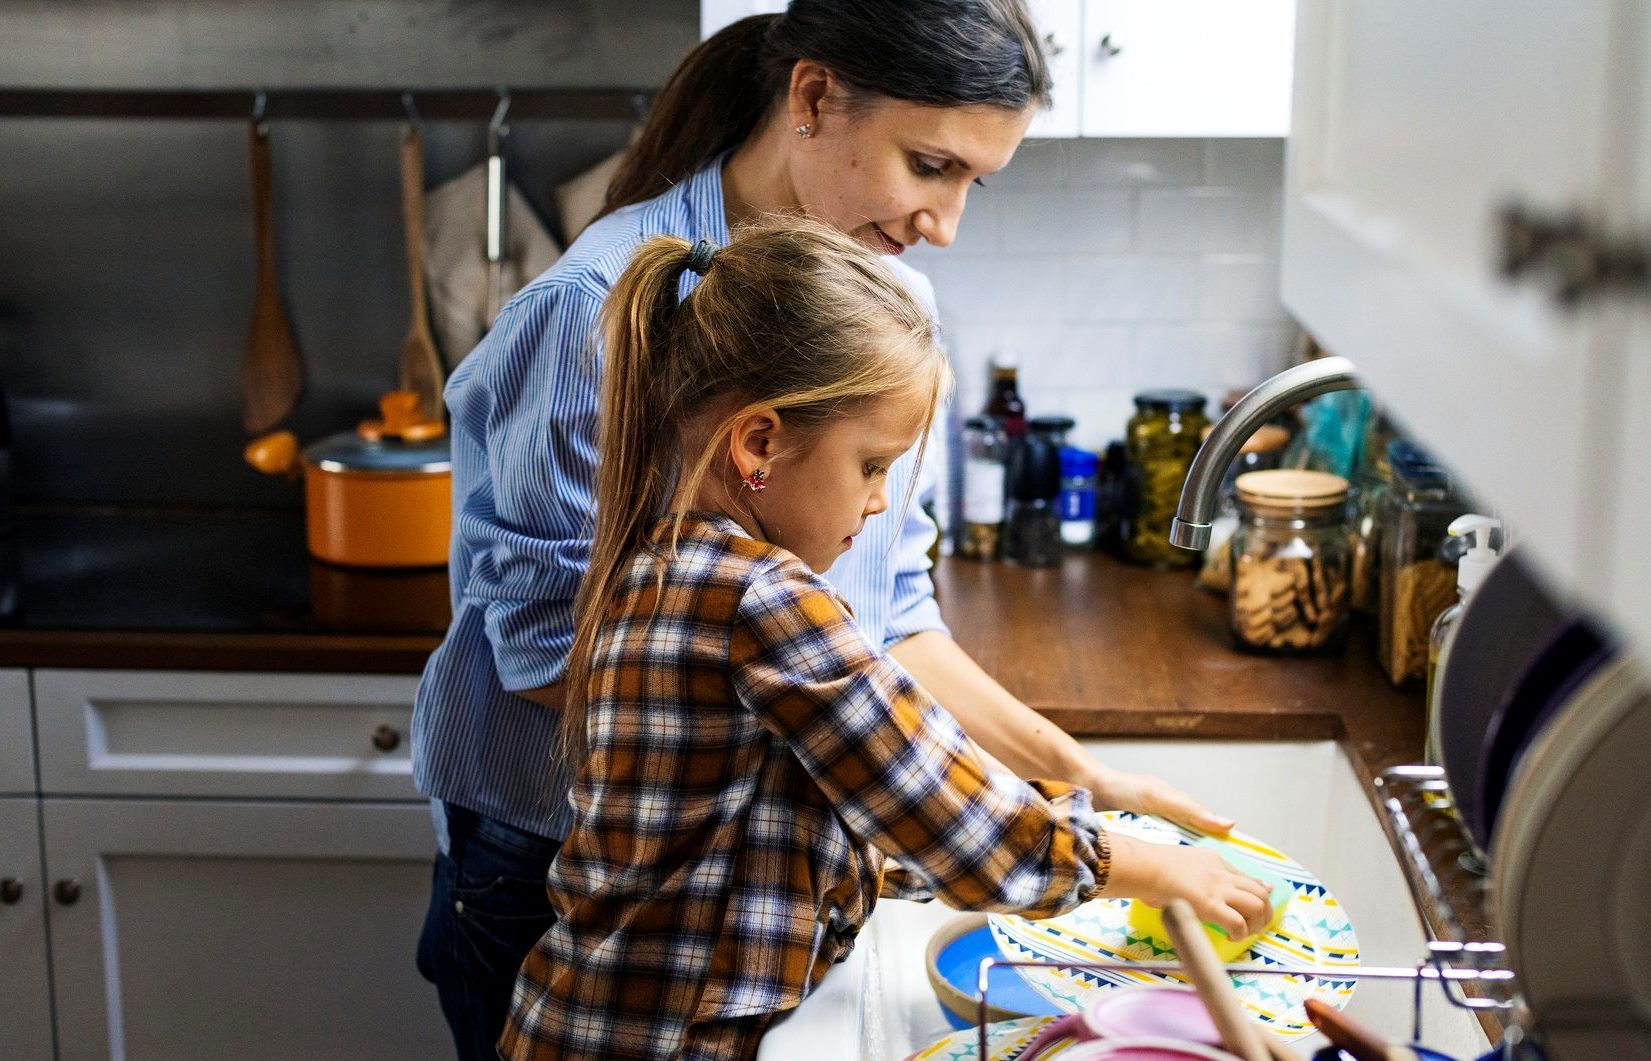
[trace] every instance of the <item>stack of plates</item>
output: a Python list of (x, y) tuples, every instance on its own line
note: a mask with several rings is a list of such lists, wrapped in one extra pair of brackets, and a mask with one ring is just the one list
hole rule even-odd
[[(1129, 899), (1093, 900), (1060, 917), (1037, 921), (1010, 915), (992, 915), (988, 921), (1002, 953), (1009, 959), (1059, 963), (1130, 962), (1139, 967), (1115, 971), (1092, 971), (1070, 968), (1026, 968), (1018, 970), (1034, 989), (1065, 1012), (1078, 1012), (1101, 993), (1132, 985), (1186, 981), (1181, 975), (1151, 971), (1151, 963), (1175, 960), (1169, 942), (1133, 936), (1128, 923)], [(1230, 840), (1289, 884), (1294, 892), (1275, 928), (1256, 942), (1237, 962), (1296, 968), (1309, 967), (1357, 969), (1360, 949), (1350, 920), (1329, 890), (1295, 860), (1236, 830)], [(1329, 977), (1237, 974), (1232, 982), (1244, 1008), (1282, 1039), (1294, 1039), (1314, 1032), (1302, 1004), (1312, 996), (1341, 1009), (1351, 998), (1356, 981)], [(1191, 845), (1198, 836), (1159, 819), (1122, 812), (1102, 814), (1107, 829), (1153, 842)]]

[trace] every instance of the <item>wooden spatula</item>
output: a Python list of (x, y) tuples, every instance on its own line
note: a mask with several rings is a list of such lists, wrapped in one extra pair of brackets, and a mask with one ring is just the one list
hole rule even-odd
[(1261, 1030), (1245, 1015), (1230, 981), (1196, 915), (1185, 900), (1175, 899), (1164, 908), (1164, 923), (1178, 954), (1222, 1038), (1226, 1049), (1246, 1061), (1272, 1061), (1293, 1056), (1293, 1052)]
[(410, 289), (411, 321), (401, 348), (399, 367), (399, 387), (419, 395), (423, 420), (440, 420), (442, 416), (442, 367), (428, 323), (424, 270), (424, 202), (422, 137), (416, 124), (410, 124), (401, 148), (402, 199)]
[(303, 388), (302, 364), (281, 299), (276, 262), (273, 195), (268, 130), (262, 122), (255, 121), (250, 125), (249, 150), (256, 253), (256, 284), (254, 305), (243, 369), (243, 425), (249, 434), (262, 434), (277, 426), (291, 413)]

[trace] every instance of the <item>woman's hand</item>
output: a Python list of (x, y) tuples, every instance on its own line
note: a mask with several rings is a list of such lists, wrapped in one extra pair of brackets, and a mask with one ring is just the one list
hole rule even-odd
[(1098, 810), (1113, 809), (1153, 815), (1204, 833), (1224, 835), (1235, 825), (1234, 821), (1211, 811), (1189, 795), (1160, 778), (1151, 775), (1126, 773), (1096, 763), (1089, 777), (1073, 779), (1091, 790), (1093, 807)]
[(1260, 932), (1271, 919), (1270, 886), (1237, 871), (1213, 851), (1200, 847), (1154, 843), (1111, 832), (1111, 868), (1106, 887), (1098, 894), (1108, 898), (1136, 898), (1160, 909), (1176, 898), (1187, 900), (1200, 920), (1219, 926), (1233, 941)]

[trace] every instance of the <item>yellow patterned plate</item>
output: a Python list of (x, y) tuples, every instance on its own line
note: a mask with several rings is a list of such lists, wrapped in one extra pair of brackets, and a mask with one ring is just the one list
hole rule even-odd
[[(1150, 963), (1175, 960), (1169, 941), (1133, 936), (1128, 924), (1129, 899), (1097, 899), (1057, 918), (1035, 921), (1012, 915), (990, 915), (988, 925), (1003, 954), (1013, 960), (1049, 962), (1138, 962), (1140, 970), (1096, 971), (1029, 967), (1018, 971), (1040, 994), (1067, 1012), (1078, 1012), (1099, 993), (1123, 986), (1186, 981), (1181, 975), (1151, 972)], [(1235, 829), (1228, 841), (1290, 884), (1294, 893), (1277, 925), (1237, 959), (1237, 963), (1289, 967), (1358, 968), (1358, 941), (1348, 916), (1328, 889), (1294, 859)], [(1287, 1041), (1313, 1032), (1302, 1003), (1311, 996), (1341, 1009), (1350, 1001), (1356, 981), (1315, 976), (1234, 974), (1233, 983), (1242, 1004), (1259, 1022)], [(1199, 836), (1160, 819), (1123, 812), (1105, 812), (1101, 817), (1107, 829), (1153, 842), (1189, 845)]]
[[(986, 1061), (1015, 1061), (1043, 1028), (1057, 1018), (1047, 1017), (1029, 1017), (987, 1024), (989, 1053)], [(905, 1061), (982, 1061), (978, 1049), (978, 1032), (976, 1028), (968, 1028), (953, 1033), (908, 1057)], [(1062, 1040), (1039, 1054), (1039, 1060), (1059, 1058), (1072, 1047), (1071, 1040)]]

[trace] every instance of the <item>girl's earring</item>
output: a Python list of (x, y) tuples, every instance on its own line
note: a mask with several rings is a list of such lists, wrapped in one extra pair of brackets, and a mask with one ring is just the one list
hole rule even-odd
[(804, 123), (797, 126), (795, 130), (798, 136), (803, 139), (809, 139), (813, 134), (813, 127), (812, 123)]
[(743, 477), (743, 484), (754, 493), (762, 493), (766, 488), (766, 472), (760, 468)]

